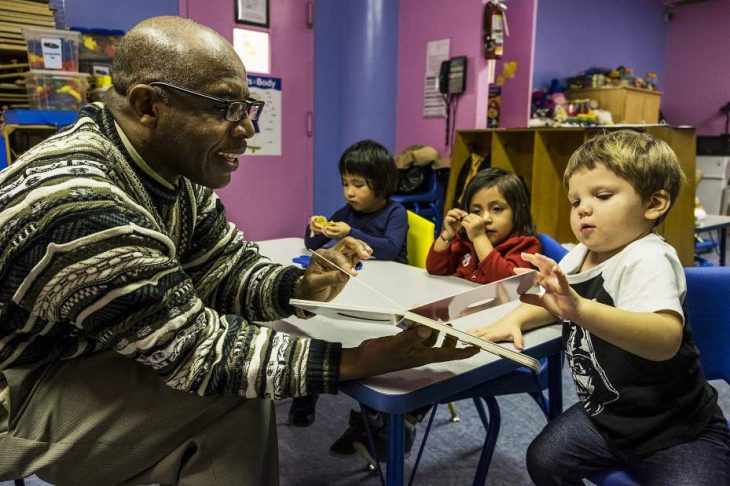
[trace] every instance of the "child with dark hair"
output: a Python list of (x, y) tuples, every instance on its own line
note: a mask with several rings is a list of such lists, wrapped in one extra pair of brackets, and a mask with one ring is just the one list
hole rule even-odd
[(522, 258), (521, 253), (535, 253), (541, 251), (529, 207), (529, 198), (524, 182), (513, 173), (500, 168), (488, 168), (478, 172), (466, 187), (464, 197), (468, 211), (458, 208), (451, 209), (445, 217), (442, 231), (432, 246), (427, 257), (426, 266), (429, 273), (437, 275), (454, 275), (479, 283), (487, 283), (512, 276), (514, 267), (531, 268), (530, 264)]
[[(316, 250), (334, 241), (351, 236), (367, 243), (373, 251), (372, 257), (381, 260), (392, 260), (402, 263), (407, 263), (406, 235), (408, 230), (407, 213), (403, 206), (389, 198), (396, 190), (398, 174), (393, 156), (380, 144), (371, 140), (363, 140), (353, 144), (344, 151), (339, 162), (339, 171), (342, 179), (343, 193), (347, 204), (335, 212), (328, 222), (321, 216), (312, 216), (305, 232), (305, 246), (311, 250)], [(305, 428), (314, 422), (317, 395), (294, 398), (290, 409), (288, 424)]]
[(364, 140), (355, 143), (346, 149), (339, 161), (339, 171), (342, 179), (344, 196), (347, 204), (335, 212), (327, 222), (320, 216), (312, 216), (305, 234), (305, 245), (308, 249), (315, 250), (324, 246), (331, 242), (349, 236), (362, 240), (373, 249), (372, 258), (407, 263), (406, 236), (408, 229), (406, 209), (401, 205), (389, 199), (396, 189), (398, 174), (394, 159), (387, 149), (380, 144), (371, 140)]

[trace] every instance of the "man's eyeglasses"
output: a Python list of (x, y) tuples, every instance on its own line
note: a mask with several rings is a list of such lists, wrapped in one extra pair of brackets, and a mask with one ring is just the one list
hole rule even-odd
[(170, 83), (155, 81), (146, 84), (150, 86), (162, 86), (172, 88), (181, 92), (203, 98), (217, 103), (216, 109), (224, 113), (224, 117), (227, 121), (234, 122), (238, 122), (243, 119), (246, 114), (252, 121), (257, 121), (263, 109), (265, 102), (249, 98), (241, 101), (233, 101), (220, 98)]

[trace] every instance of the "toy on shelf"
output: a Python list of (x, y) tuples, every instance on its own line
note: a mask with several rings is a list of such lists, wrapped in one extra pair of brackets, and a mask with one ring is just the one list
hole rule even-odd
[(646, 73), (645, 81), (646, 85), (646, 89), (648, 89), (654, 91), (657, 89), (657, 76), (656, 72), (650, 71)]
[(626, 66), (620, 66), (614, 69), (591, 68), (573, 77), (568, 77), (567, 82), (569, 90), (609, 87), (633, 87), (641, 89), (656, 90), (657, 80), (656, 72), (648, 71), (644, 78), (634, 76), (634, 68)]
[(78, 73), (35, 70), (25, 74), (26, 89), (31, 107), (38, 110), (63, 110), (76, 111), (86, 103), (86, 95), (88, 74)]

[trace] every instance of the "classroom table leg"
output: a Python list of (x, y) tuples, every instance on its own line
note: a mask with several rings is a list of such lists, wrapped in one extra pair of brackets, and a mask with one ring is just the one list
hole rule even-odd
[(549, 403), (549, 415), (550, 419), (556, 418), (561, 413), (563, 408), (562, 389), (562, 367), (563, 355), (562, 351), (548, 356), (548, 381)]
[(386, 486), (402, 486), (404, 483), (404, 465), (405, 443), (405, 414), (388, 414), (388, 460), (386, 468)]
[(727, 234), (728, 228), (720, 228), (720, 258), (719, 260), (720, 266), (725, 266), (726, 248)]

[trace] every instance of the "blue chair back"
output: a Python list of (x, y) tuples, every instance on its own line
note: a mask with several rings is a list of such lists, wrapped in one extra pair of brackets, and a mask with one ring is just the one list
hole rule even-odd
[(686, 267), (685, 272), (687, 280), (687, 294), (685, 302), (688, 319), (692, 329), (696, 345), (700, 352), (700, 360), (708, 380), (721, 379), (730, 383), (730, 356), (728, 352), (730, 348), (730, 267)]
[(543, 249), (542, 254), (558, 262), (568, 253), (568, 250), (563, 247), (563, 246), (550, 236), (544, 233), (538, 233), (538, 239), (539, 239)]
[(435, 223), (435, 233), (441, 230), (442, 221), (444, 206), (444, 182), (441, 176), (434, 170), (430, 170), (428, 176), (427, 187), (425, 192), (413, 194), (395, 194), (391, 196), (391, 200), (398, 202), (408, 209), (425, 218), (429, 219)]

